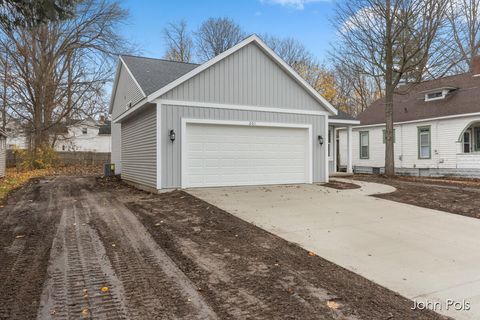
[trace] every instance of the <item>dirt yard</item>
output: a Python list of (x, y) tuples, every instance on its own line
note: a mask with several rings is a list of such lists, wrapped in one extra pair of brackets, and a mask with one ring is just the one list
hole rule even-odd
[(355, 175), (354, 179), (371, 182), (375, 182), (390, 185), (398, 189), (394, 193), (377, 195), (376, 197), (433, 209), (439, 210), (476, 218), (480, 218), (480, 180), (455, 179), (451, 178), (446, 179), (421, 177), (411, 177), (399, 176), (392, 179), (388, 179), (380, 175)]
[(0, 213), (0, 319), (228, 319), (443, 319), (439, 314), (411, 311), (412, 302), (355, 274), (350, 272), (181, 191), (155, 195), (138, 191), (114, 180), (73, 177), (54, 177), (36, 180), (14, 193)]

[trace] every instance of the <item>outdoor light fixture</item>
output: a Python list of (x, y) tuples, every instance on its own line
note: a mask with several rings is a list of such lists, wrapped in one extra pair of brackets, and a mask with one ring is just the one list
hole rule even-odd
[(319, 135), (318, 137), (318, 141), (320, 145), (323, 145), (324, 141), (323, 136)]
[(171, 129), (169, 133), (169, 137), (172, 143), (175, 141), (176, 135), (175, 131), (172, 129)]

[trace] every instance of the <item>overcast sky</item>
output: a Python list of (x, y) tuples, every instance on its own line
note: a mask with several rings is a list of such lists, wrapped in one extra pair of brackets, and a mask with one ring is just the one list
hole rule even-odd
[(281, 37), (294, 37), (300, 41), (321, 61), (327, 58), (330, 42), (334, 39), (335, 33), (330, 21), (334, 15), (335, 1), (326, 0), (176, 0), (121, 0), (121, 4), (130, 11), (130, 17), (122, 29), (124, 35), (138, 45), (144, 56), (161, 58), (165, 51), (161, 31), (167, 23), (183, 19), (187, 21), (190, 29), (195, 30), (201, 22), (210, 17), (231, 17), (240, 24), (247, 33), (267, 33)]

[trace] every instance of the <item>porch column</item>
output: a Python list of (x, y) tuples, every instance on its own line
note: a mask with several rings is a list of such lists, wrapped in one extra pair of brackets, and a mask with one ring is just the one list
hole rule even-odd
[(352, 128), (351, 126), (347, 126), (347, 173), (353, 173), (352, 160), (352, 139), (353, 141), (352, 132)]
[(338, 153), (337, 146), (337, 142), (336, 135), (337, 131), (335, 126), (333, 126), (331, 132), (332, 154), (331, 154), (333, 162), (333, 173), (337, 172), (337, 151)]

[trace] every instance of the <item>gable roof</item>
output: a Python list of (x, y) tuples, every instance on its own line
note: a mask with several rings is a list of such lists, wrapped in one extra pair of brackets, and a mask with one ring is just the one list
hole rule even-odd
[(158, 59), (141, 57), (125, 55), (121, 55), (120, 58), (124, 63), (146, 96), (151, 94), (199, 66), (198, 64), (171, 61), (162, 59)]
[[(301, 86), (321, 105), (332, 115), (336, 115), (337, 111), (332, 105), (315, 90), (256, 35), (252, 35), (247, 38), (236, 45), (201, 65), (190, 64), (174, 62), (158, 59), (143, 58), (130, 56), (121, 56), (120, 59), (139, 86), (144, 92), (146, 97), (134, 106), (114, 120), (115, 123), (135, 112), (140, 108), (147, 103), (151, 103), (167, 92), (183, 83), (249, 44), (255, 42), (262, 50), (267, 55), (271, 58)], [(167, 75), (161, 75), (164, 71)], [(131, 65), (135, 71), (130, 69)]]
[[(423, 82), (415, 86), (406, 94), (394, 94), (394, 122), (401, 122), (412, 121), (480, 112), (480, 77), (475, 77), (470, 73), (461, 74)], [(361, 121), (361, 125), (369, 125), (385, 123), (384, 99), (383, 98), (374, 102), (356, 118)], [(425, 101), (425, 94), (433, 91), (445, 89), (450, 87), (450, 91), (444, 99), (429, 101)]]
[(337, 110), (337, 115), (330, 116), (329, 119), (336, 120), (348, 120), (353, 121), (357, 120), (356, 118), (338, 109)]

